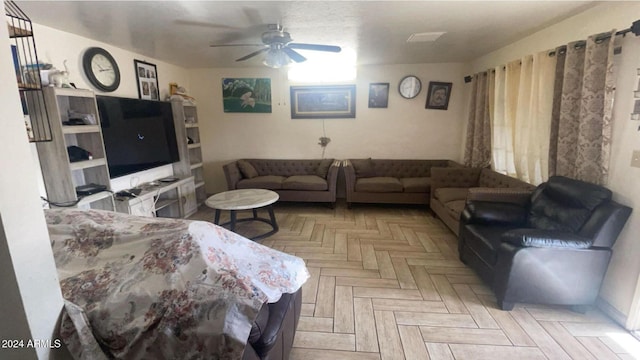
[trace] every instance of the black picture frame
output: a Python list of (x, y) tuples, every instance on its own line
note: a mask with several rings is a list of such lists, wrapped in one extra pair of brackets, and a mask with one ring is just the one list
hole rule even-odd
[(452, 87), (452, 83), (446, 82), (429, 82), (427, 97), (425, 108), (428, 109), (447, 110), (451, 94)]
[(355, 118), (356, 114), (356, 85), (337, 85), (333, 86), (290, 86), (291, 119), (316, 119), (339, 118)]
[(160, 101), (159, 93), (158, 78), (157, 68), (155, 64), (148, 63), (140, 60), (134, 59), (134, 69), (136, 76), (136, 81), (138, 89), (139, 99)]
[(369, 89), (368, 108), (388, 108), (388, 102), (390, 83), (369, 83)]

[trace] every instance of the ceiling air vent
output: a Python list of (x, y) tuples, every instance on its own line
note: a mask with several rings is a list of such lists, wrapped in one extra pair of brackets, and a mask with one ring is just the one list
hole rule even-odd
[(423, 33), (415, 33), (409, 36), (407, 40), (408, 43), (419, 42), (431, 42), (435, 41), (441, 36), (446, 33), (444, 32), (425, 32)]

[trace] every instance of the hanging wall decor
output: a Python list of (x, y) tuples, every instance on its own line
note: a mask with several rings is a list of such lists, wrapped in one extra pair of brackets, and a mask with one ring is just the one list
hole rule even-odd
[(134, 60), (134, 61), (139, 97), (140, 99), (153, 100), (159, 100), (158, 75), (156, 65), (139, 60)]
[(356, 102), (356, 89), (355, 85), (338, 85), (334, 86), (293, 86), (290, 88), (291, 98), (291, 115), (292, 119), (314, 119), (337, 118), (355, 118)]
[(271, 82), (271, 78), (223, 78), (222, 82), (223, 104), (225, 113), (272, 113)]

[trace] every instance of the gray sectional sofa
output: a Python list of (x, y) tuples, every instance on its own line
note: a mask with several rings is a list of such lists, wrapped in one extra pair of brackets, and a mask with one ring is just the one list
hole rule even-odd
[(522, 204), (528, 200), (535, 186), (515, 178), (499, 173), (487, 168), (450, 168), (431, 168), (431, 190), (430, 208), (457, 236), (461, 214), (467, 201), (486, 201)]
[(348, 207), (353, 203), (384, 203), (407, 204), (429, 204), (431, 189), (431, 168), (436, 167), (462, 167), (461, 164), (448, 160), (417, 160), (395, 159), (372, 159), (348, 159), (343, 162), (346, 184), (346, 193)]
[(340, 161), (329, 159), (241, 159), (224, 165), (223, 168), (229, 190), (255, 188), (272, 190), (278, 193), (281, 201), (306, 202), (327, 202), (334, 205), (336, 200), (336, 184)]

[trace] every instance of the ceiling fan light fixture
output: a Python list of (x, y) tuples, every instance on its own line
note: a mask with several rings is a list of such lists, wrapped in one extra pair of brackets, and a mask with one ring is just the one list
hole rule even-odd
[(263, 64), (269, 67), (274, 68), (281, 68), (287, 66), (292, 62), (285, 52), (280, 49), (270, 49), (267, 53), (263, 62)]

